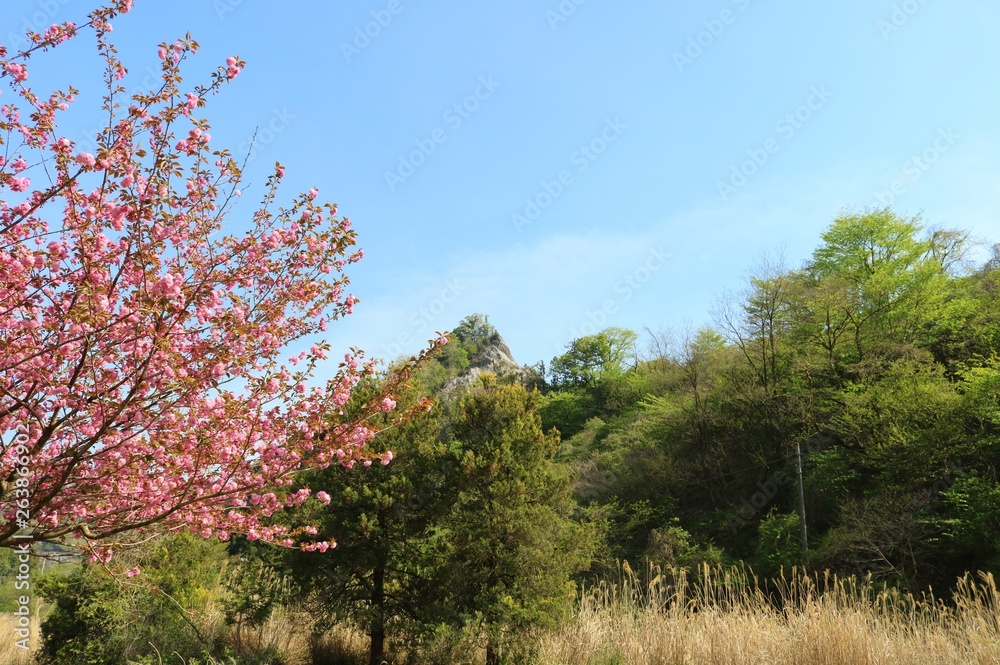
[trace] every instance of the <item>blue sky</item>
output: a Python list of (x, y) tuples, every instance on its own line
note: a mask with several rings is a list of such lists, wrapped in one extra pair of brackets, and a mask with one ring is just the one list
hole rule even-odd
[[(191, 33), (203, 48), (185, 69), (188, 84), (201, 79), (231, 54), (247, 59), (247, 69), (205, 109), (216, 144), (238, 149), (259, 129), (246, 197), (253, 199), (275, 159), (287, 166), (287, 195), (315, 186), (355, 223), (367, 257), (349, 273), (360, 303), (354, 315), (329, 327), (334, 349), (357, 346), (382, 356), (416, 352), (425, 340), (474, 311), (489, 314), (521, 363), (547, 362), (575, 337), (608, 325), (640, 329), (710, 324), (712, 306), (726, 288), (736, 289), (760, 252), (781, 250), (792, 268), (810, 255), (822, 230), (843, 210), (887, 203), (904, 215), (922, 213), (927, 224), (967, 228), (987, 242), (1000, 242), (1000, 90), (998, 86), (1000, 5), (988, 0), (877, 0), (807, 3), (784, 0), (717, 0), (695, 3), (511, 0), (502, 3), (402, 0), (272, 3), (261, 0), (137, 0), (134, 12), (116, 21), (114, 33), (134, 87), (156, 66), (155, 44)], [(59, 68), (39, 80), (78, 86), (83, 91), (66, 134), (82, 138), (99, 123), (99, 62), (82, 43), (59, 54)], [(79, 19), (91, 5), (81, 0), (7, 1), (0, 41), (24, 25)]]

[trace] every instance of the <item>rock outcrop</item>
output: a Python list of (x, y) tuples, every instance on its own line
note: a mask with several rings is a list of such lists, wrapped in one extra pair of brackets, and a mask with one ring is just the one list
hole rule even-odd
[(504, 380), (512, 380), (527, 386), (533, 385), (539, 378), (537, 370), (530, 366), (518, 364), (513, 358), (509, 347), (500, 335), (496, 334), (493, 340), (489, 345), (470, 360), (470, 366), (463, 373), (448, 380), (441, 390), (441, 394), (445, 395), (462, 392), (477, 383), (483, 374), (491, 373)]

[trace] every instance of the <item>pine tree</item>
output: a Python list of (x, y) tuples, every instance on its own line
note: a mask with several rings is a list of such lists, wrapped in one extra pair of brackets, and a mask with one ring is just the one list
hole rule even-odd
[[(391, 463), (348, 470), (336, 465), (302, 482), (316, 488), (324, 488), (331, 500), (320, 516), (301, 515), (305, 520), (318, 520), (323, 526), (318, 538), (336, 538), (338, 545), (336, 551), (293, 554), (291, 564), (310, 599), (316, 603), (316, 614), (330, 621), (351, 620), (371, 637), (370, 664), (382, 663), (388, 634), (403, 621), (421, 620), (423, 608), (432, 603), (438, 593), (431, 587), (431, 572), (436, 569), (440, 538), (434, 526), (449, 504), (445, 480), (454, 474), (447, 470), (449, 461), (444, 446), (436, 441), (439, 415), (430, 409), (430, 402), (418, 401), (415, 388), (408, 387), (398, 396), (398, 409), (410, 411), (410, 417), (379, 435), (379, 446), (394, 453)], [(378, 388), (359, 384), (358, 393), (376, 392)]]
[(530, 627), (553, 625), (571, 605), (576, 590), (570, 576), (589, 566), (593, 540), (588, 529), (571, 518), (574, 506), (568, 473), (553, 461), (560, 441), (557, 432), (544, 433), (537, 410), (539, 395), (518, 385), (503, 385), (488, 376), (480, 390), (465, 397), (452, 427), (450, 447), (459, 464), (457, 498), (445, 522), (449, 562), (440, 573), (448, 593), (445, 609), (457, 625), (479, 627), (487, 644), (487, 664), (500, 663), (501, 651), (512, 652), (518, 647), (516, 637)]

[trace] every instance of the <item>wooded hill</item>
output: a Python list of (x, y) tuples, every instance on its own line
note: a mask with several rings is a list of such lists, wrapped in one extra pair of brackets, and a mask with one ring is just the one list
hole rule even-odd
[[(1000, 248), (994, 245), (991, 259), (978, 267), (968, 259), (973, 248), (968, 231), (929, 228), (885, 209), (841, 216), (825, 231), (812, 257), (796, 270), (768, 257), (755, 263), (749, 281), (714, 304), (714, 327), (670, 333), (647, 331), (644, 341), (635, 332), (613, 328), (575, 341), (549, 365), (541, 412), (545, 428), (558, 428), (563, 440), (560, 457), (576, 469), (575, 495), (583, 511), (607, 526), (605, 558), (649, 559), (663, 565), (744, 560), (765, 576), (791, 564), (864, 575), (915, 588), (949, 588), (964, 571), (996, 570), (1000, 561), (1000, 491), (996, 473), (1000, 452)], [(795, 460), (796, 447), (802, 451), (808, 554), (801, 552)]]

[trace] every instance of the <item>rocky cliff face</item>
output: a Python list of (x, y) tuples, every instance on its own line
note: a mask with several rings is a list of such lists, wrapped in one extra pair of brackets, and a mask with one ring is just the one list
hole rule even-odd
[(441, 393), (446, 395), (452, 393), (461, 392), (470, 387), (475, 385), (483, 374), (491, 373), (502, 379), (513, 380), (524, 385), (530, 385), (539, 378), (537, 371), (533, 367), (517, 365), (506, 342), (497, 334), (494, 342), (471, 359), (469, 368), (463, 373), (450, 379), (442, 388)]

